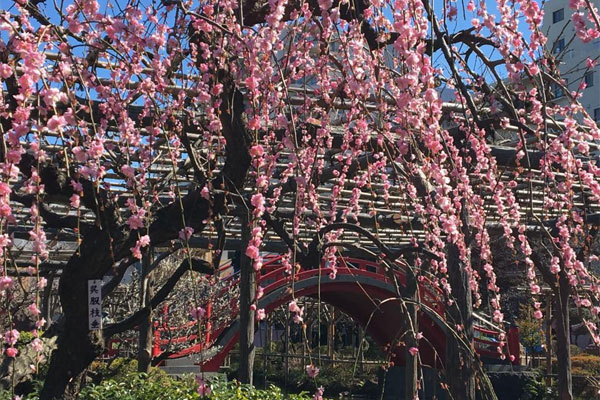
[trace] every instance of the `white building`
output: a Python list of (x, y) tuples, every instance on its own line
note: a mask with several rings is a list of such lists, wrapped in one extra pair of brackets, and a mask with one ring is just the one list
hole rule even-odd
[[(580, 101), (588, 113), (596, 122), (600, 124), (600, 38), (585, 43), (576, 37), (574, 27), (571, 18), (573, 11), (569, 6), (569, 0), (548, 0), (544, 6), (544, 15), (542, 27), (542, 32), (548, 36), (547, 49), (552, 52), (560, 63), (559, 68), (562, 78), (566, 80), (570, 91), (577, 91), (582, 80), (586, 82), (587, 86), (583, 91)], [(597, 64), (594, 69), (588, 71), (586, 63), (587, 58), (597, 59)], [(600, 0), (591, 0), (595, 7), (600, 9)], [(555, 93), (556, 97), (562, 96), (561, 89), (556, 88)]]

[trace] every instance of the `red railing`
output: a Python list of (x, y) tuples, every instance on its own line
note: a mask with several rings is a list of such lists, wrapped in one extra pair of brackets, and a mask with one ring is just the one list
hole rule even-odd
[[(198, 323), (193, 321), (177, 327), (155, 324), (155, 330), (153, 356), (157, 357), (163, 352), (163, 348), (169, 345), (190, 342), (190, 346), (169, 356), (169, 358), (177, 358), (200, 352), (210, 347), (211, 340), (219, 337), (227, 327), (226, 325), (213, 327), (209, 324), (213, 306), (212, 301), (208, 301), (205, 308), (207, 324), (204, 330), (204, 340), (199, 343), (193, 343), (199, 336), (195, 334), (165, 339), (160, 334), (168, 332), (170, 337), (174, 332), (188, 329)], [(499, 359), (509, 355), (513, 364), (520, 364), (520, 353), (518, 328), (514, 327), (510, 329), (508, 335), (499, 328), (492, 330), (477, 325), (473, 328), (478, 336), (474, 338), (475, 349), (481, 356), (494, 359)], [(265, 261), (259, 277), (258, 282), (263, 284), (264, 293), (267, 294), (291, 283), (292, 277), (281, 264), (282, 255), (265, 256)], [(338, 258), (337, 274), (360, 276), (390, 282), (389, 278), (382, 266), (374, 261), (352, 258)], [(428, 279), (421, 279), (419, 283), (419, 300), (440, 315), (444, 316), (444, 309), (442, 291), (438, 288)], [(327, 276), (333, 269), (326, 266), (324, 261), (320, 269), (308, 269), (299, 271), (294, 277), (296, 281), (302, 281), (317, 276)], [(220, 280), (229, 284), (219, 292), (217, 296), (223, 296), (240, 282), (236, 272)], [(394, 272), (400, 284), (404, 285), (406, 281), (405, 270), (399, 269)], [(230, 316), (233, 320), (237, 315), (238, 311), (236, 299), (232, 299)], [(232, 265), (226, 265), (219, 270), (221, 274)], [(501, 340), (501, 336), (509, 341)]]

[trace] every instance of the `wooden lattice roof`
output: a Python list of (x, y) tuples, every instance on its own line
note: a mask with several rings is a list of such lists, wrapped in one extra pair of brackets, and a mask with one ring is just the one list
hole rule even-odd
[[(483, 108), (483, 113), (490, 122), (488, 138), (492, 153), (502, 170), (501, 178), (506, 181), (517, 176), (518, 186), (513, 192), (519, 202), (524, 220), (530, 230), (541, 229), (533, 216), (543, 221), (550, 221), (556, 218), (562, 210), (544, 210), (543, 205), (549, 184), (541, 179), (539, 162), (543, 155), (540, 151), (529, 150), (527, 156), (516, 162), (519, 142), (515, 125), (498, 126), (498, 117)], [(353, 211), (348, 214), (348, 220), (375, 229), (381, 241), (391, 247), (409, 244), (413, 238), (424, 239), (423, 227), (414, 211), (410, 196), (395, 184), (398, 178), (390, 164), (389, 173), (390, 186), (387, 200), (383, 199), (383, 182), (375, 180), (361, 190), (358, 212)], [(194, 184), (193, 166), (187, 151), (179, 155), (176, 181), (169, 157), (169, 147), (164, 140), (153, 145), (157, 156), (147, 172), (149, 181), (161, 189), (154, 198), (160, 203), (167, 204), (173, 200), (167, 192), (177, 186), (177, 190), (183, 197)], [(344, 134), (344, 110), (348, 107), (343, 101), (335, 100), (329, 128), (334, 134), (334, 147), (317, 157), (324, 163), (323, 172), (316, 178), (319, 210), (325, 215), (330, 209), (331, 191), (337, 180), (334, 171), (342, 168), (334, 159)], [(73, 229), (53, 229), (46, 230), (50, 260), (42, 266), (47, 269), (59, 268), (77, 249), (78, 233)], [(126, 201), (132, 195), (117, 167), (124, 156), (116, 146), (104, 155), (102, 161), (107, 167), (105, 178), (107, 192), (118, 197), (122, 216), (127, 217)], [(28, 222), (29, 211), (21, 202), (13, 202), (18, 224), (9, 231), (15, 236), (12, 253), (19, 266), (29, 265), (32, 252), (28, 232), (32, 227)], [(238, 249), (242, 247), (240, 217), (248, 214), (247, 200), (255, 189), (247, 185), (238, 196), (247, 202), (232, 202), (224, 219), (226, 235), (225, 249)], [(289, 232), (294, 214), (295, 191), (291, 190), (280, 198), (272, 214), (282, 219)], [(600, 213), (600, 202), (589, 200), (590, 191), (580, 183), (575, 183), (576, 198), (574, 205), (584, 211), (593, 219)], [(215, 148), (205, 146), (203, 134), (192, 125), (187, 135), (197, 155), (207, 161)], [(320, 103), (315, 93), (302, 88), (290, 88), (292, 106), (305, 106), (307, 102)], [(63, 149), (61, 136), (45, 132), (43, 148), (59, 160)], [(263, 251), (282, 252), (288, 248), (274, 230), (266, 230)], [(315, 229), (311, 224), (315, 212), (307, 212), (302, 217), (302, 226), (296, 240), (307, 243), (314, 237)], [(191, 238), (192, 247), (206, 248), (217, 243), (216, 231), (207, 229)], [(484, 185), (480, 185), (488, 213), (488, 228), (500, 228), (496, 206), (490, 197), (492, 193), (485, 193)], [(277, 186), (282, 172), (287, 166), (292, 152), (283, 150), (280, 154), (275, 171), (270, 178), (270, 186)], [(338, 210), (344, 210), (357, 185), (349, 178), (341, 192)], [(373, 162), (373, 153), (366, 151), (352, 162), (349, 169), (355, 172), (365, 168), (367, 164)], [(77, 213), (66, 204), (52, 203), (49, 209), (58, 215), (75, 217)], [(354, 233), (346, 233), (341, 241), (369, 247), (373, 244)], [(458, 103), (443, 103), (443, 109), (446, 116), (460, 114), (465, 109)], [(560, 122), (549, 120), (547, 138), (552, 139), (565, 126)], [(94, 224), (93, 212), (81, 207), (81, 221)], [(129, 108), (130, 116), (134, 121), (140, 114), (140, 108), (134, 105)], [(480, 171), (479, 175), (471, 174), (471, 181), (476, 187), (485, 171)], [(92, 109), (96, 122), (100, 116), (99, 103), (94, 103)], [(109, 123), (106, 129), (108, 137), (119, 129)], [(218, 156), (214, 172), (218, 173), (224, 160)], [(320, 124), (314, 121), (305, 127), (308, 133)], [(282, 187), (292, 189), (296, 181), (292, 178)], [(148, 134), (142, 118), (140, 131), (143, 136)], [(175, 86), (169, 89), (174, 92), (187, 89)], [(591, 149), (598, 149), (597, 143), (587, 142)], [(136, 163), (135, 154), (127, 155), (132, 163)], [(367, 110), (375, 111), (376, 105), (367, 104)], [(582, 158), (583, 162), (596, 162), (596, 159)], [(536, 138), (528, 138), (528, 145), (533, 145)], [(561, 172), (556, 172), (556, 180), (562, 180)], [(452, 123), (447, 123), (448, 130), (454, 129)], [(213, 143), (218, 143), (218, 138), (214, 137)]]

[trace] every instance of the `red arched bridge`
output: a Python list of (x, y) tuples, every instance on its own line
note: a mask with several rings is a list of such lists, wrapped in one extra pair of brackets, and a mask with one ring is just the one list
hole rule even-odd
[[(300, 297), (319, 297), (321, 301), (339, 309), (366, 328), (367, 333), (380, 345), (384, 346), (394, 342), (401, 331), (401, 321), (399, 317), (399, 303), (390, 299), (397, 298), (394, 285), (377, 262), (353, 258), (339, 258), (334, 280), (329, 275), (334, 271), (325, 264), (319, 269), (303, 269), (295, 274), (293, 299), (291, 290), (291, 276), (281, 262), (282, 256), (269, 256), (257, 278), (258, 282), (264, 289), (264, 294), (258, 301), (257, 309), (263, 308), (267, 314), (280, 306)], [(237, 299), (233, 298), (231, 304), (232, 322), (221, 326), (206, 326), (205, 338), (198, 343), (196, 335), (177, 336), (177, 332), (189, 331), (197, 322), (193, 321), (183, 326), (156, 326), (154, 340), (153, 357), (160, 357), (167, 347), (175, 344), (184, 349), (168, 355), (168, 358), (180, 358), (195, 354), (200, 355), (197, 360), (203, 371), (218, 371), (228, 353), (239, 340), (239, 325)], [(424, 365), (435, 366), (444, 362), (446, 346), (446, 328), (439, 318), (431, 318), (431, 312), (444, 317), (444, 307), (440, 290), (432, 286), (428, 280), (421, 280), (418, 291), (419, 301), (429, 309), (429, 314), (419, 311), (418, 326), (424, 337), (419, 343), (419, 354)], [(520, 353), (518, 327), (511, 327), (507, 332), (479, 317), (475, 320), (474, 333), (475, 349), (484, 362), (505, 362), (520, 363)], [(239, 282), (237, 273), (225, 278), (229, 283), (223, 291), (228, 290)], [(400, 268), (396, 273), (398, 284), (405, 285), (406, 274)], [(404, 351), (397, 351), (398, 356), (392, 361), (402, 364)], [(210, 320), (211, 304), (207, 303), (205, 317)], [(208, 352), (209, 347), (213, 349), (210, 360), (202, 360)], [(501, 340), (508, 346), (500, 347)]]

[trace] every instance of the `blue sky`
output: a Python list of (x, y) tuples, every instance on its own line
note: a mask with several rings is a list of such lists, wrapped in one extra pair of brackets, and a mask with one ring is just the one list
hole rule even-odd
[[(467, 0), (463, 0), (459, 2), (454, 3), (458, 9), (458, 16), (456, 20), (448, 22), (448, 29), (452, 32), (456, 32), (471, 27), (471, 20), (475, 15), (466, 10)], [(56, 3), (52, 0), (47, 0), (39, 6), (43, 12), (52, 20), (58, 22), (58, 15), (54, 8), (56, 4), (65, 8), (72, 3), (72, 0), (56, 1)], [(111, 4), (126, 3), (126, 0), (99, 0), (100, 8), (101, 13), (107, 11), (107, 5)], [(434, 65), (444, 68), (446, 63), (440, 53), (434, 55)], [(497, 6), (494, 0), (487, 0), (486, 4), (489, 11), (497, 15)], [(434, 0), (434, 9), (439, 10), (438, 14), (440, 15), (445, 3), (448, 0)], [(526, 24), (521, 20), (519, 28), (527, 39), (530, 33)], [(493, 51), (489, 46), (483, 48), (492, 59), (496, 58)], [(482, 71), (482, 67), (475, 62), (471, 62), (470, 65), (474, 70)], [(140, 3), (144, 8), (154, 2), (151, 0), (141, 0)], [(7, 10), (14, 10), (14, 5)], [(5, 33), (1, 36), (5, 39)], [(11, 0), (2, 0), (8, 2)], [(478, 5), (478, 0), (475, 4)]]

